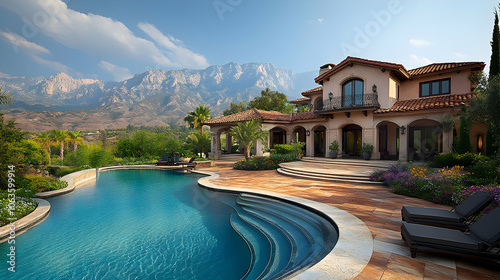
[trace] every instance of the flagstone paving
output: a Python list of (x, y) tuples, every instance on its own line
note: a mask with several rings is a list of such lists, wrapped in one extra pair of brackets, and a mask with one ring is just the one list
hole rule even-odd
[(369, 263), (355, 279), (470, 279), (500, 279), (500, 265), (493, 263), (446, 255), (419, 253), (415, 259), (411, 258), (407, 244), (402, 239), (400, 234), (401, 218), (401, 206), (406, 205), (449, 209), (449, 207), (435, 204), (419, 199), (394, 194), (387, 187), (378, 185), (361, 185), (329, 182), (301, 179), (281, 175), (275, 171), (244, 171), (232, 170), (232, 162), (217, 161), (216, 167), (205, 169), (219, 174), (220, 178), (211, 180), (215, 185), (244, 187), (250, 189), (260, 189), (292, 195), (331, 205), (349, 212), (363, 221), (371, 231), (374, 242), (374, 250)]

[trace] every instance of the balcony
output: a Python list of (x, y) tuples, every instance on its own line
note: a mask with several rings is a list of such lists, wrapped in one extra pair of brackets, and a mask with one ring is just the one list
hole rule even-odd
[(336, 111), (366, 110), (372, 108), (377, 109), (381, 107), (378, 101), (378, 94), (374, 93), (359, 95), (354, 96), (334, 97), (330, 99), (323, 100), (323, 104), (320, 104), (319, 108), (315, 108), (314, 112), (318, 114), (335, 112)]

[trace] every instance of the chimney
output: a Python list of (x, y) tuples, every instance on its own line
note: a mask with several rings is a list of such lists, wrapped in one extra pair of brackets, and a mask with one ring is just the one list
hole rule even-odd
[(321, 66), (319, 70), (319, 75), (317, 76), (319, 76), (335, 67), (335, 64), (326, 64), (322, 66)]

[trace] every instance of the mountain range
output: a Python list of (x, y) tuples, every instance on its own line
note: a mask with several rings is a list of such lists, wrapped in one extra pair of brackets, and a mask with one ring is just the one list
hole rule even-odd
[(30, 131), (42, 131), (51, 129), (90, 130), (109, 128), (123, 128), (129, 124), (137, 126), (163, 126), (183, 123), (182, 119), (199, 104), (207, 104), (212, 110), (212, 116), (221, 115), (223, 110), (228, 108), (230, 102), (248, 101), (260, 95), (260, 91), (268, 87), (286, 94), (290, 100), (300, 98), (300, 92), (315, 87), (314, 78), (317, 74), (316, 70), (295, 75), (291, 70), (279, 68), (270, 63), (251, 63), (245, 64), (229, 63), (225, 65), (214, 65), (202, 70), (185, 69), (181, 70), (168, 70), (152, 69), (121, 82), (105, 82), (93, 79), (75, 79), (63, 72), (49, 78), (19, 77), (8, 77), (0, 78), (0, 86), (2, 90), (14, 93), (14, 103), (8, 107), (4, 106), (0, 107), (6, 118), (15, 120), (22, 129)]

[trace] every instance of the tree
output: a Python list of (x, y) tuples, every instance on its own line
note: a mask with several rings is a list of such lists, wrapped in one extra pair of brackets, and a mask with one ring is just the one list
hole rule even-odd
[(80, 131), (73, 131), (75, 132), (70, 132), (69, 131), (67, 140), (68, 144), (73, 145), (73, 152), (76, 151), (79, 144), (82, 144), (84, 139), (80, 136)]
[(494, 147), (492, 152), (489, 154), (493, 154), (494, 151), (498, 151), (500, 148), (500, 109), (500, 75), (490, 78), (486, 91), (486, 109), (488, 120), (488, 128), (491, 132), (490, 138)]
[(463, 107), (461, 112), (460, 121), (460, 132), (459, 134), (458, 153), (466, 153), (471, 151), (471, 150), (470, 133), (469, 135), (471, 123), (470, 122), (470, 118), (466, 107)]
[(188, 113), (188, 117), (187, 115), (184, 119), (184, 121), (188, 122), (190, 128), (199, 128), (200, 130), (200, 134), (203, 134), (203, 123), (211, 119), (211, 114), (210, 116), (211, 109), (207, 107), (204, 105), (200, 104), (195, 110)]
[(264, 142), (267, 138), (269, 132), (262, 130), (262, 126), (260, 122), (256, 120), (250, 120), (252, 121), (238, 123), (237, 126), (230, 128), (230, 134), (237, 140), (240, 145), (244, 146), (245, 152), (245, 157), (247, 160), (250, 156), (250, 148), (252, 143), (256, 141), (260, 141)]
[(226, 116), (237, 113), (242, 112), (248, 110), (247, 102), (243, 100), (238, 103), (230, 102), (230, 108), (227, 109), (223, 111), (223, 115)]
[(12, 97), (13, 93), (9, 93), (9, 92), (2, 91), (2, 89), (0, 86), (0, 105), (8, 105), (12, 103)]
[(208, 154), (209, 151), (210, 153), (211, 148), (210, 135), (207, 133), (201, 134), (197, 132), (196, 132), (188, 136), (186, 143), (188, 144), (195, 154)]
[(64, 145), (66, 144), (68, 133), (67, 135), (67, 130), (51, 130), (50, 133), (50, 137), (52, 141), (52, 143), (56, 145), (60, 145), (60, 151), (61, 165), (63, 165), (64, 155)]
[(46, 149), (48, 153), (49, 157), (49, 165), (51, 165), (51, 152), (52, 138), (50, 134), (46, 132), (42, 132), (44, 133), (39, 134), (35, 140), (37, 142), (41, 144), (42, 148)]
[(494, 15), (495, 13), (494, 25), (491, 44), (492, 50), (491, 58), (490, 61), (489, 78), (493, 78), (492, 77), (500, 74), (500, 35), (499, 24), (498, 11), (495, 9)]
[(277, 111), (285, 113), (292, 113), (294, 110), (294, 106), (291, 104), (289, 102), (286, 95), (277, 91), (272, 91), (268, 88), (265, 90), (261, 91), (261, 96), (255, 98), (247, 104), (249, 109), (254, 108), (267, 111)]
[(7, 189), (8, 185), (8, 166), (17, 164), (13, 160), (16, 156), (12, 147), (23, 140), (26, 134), (16, 127), (15, 123), (11, 120), (4, 123), (3, 114), (0, 113), (0, 188)]

